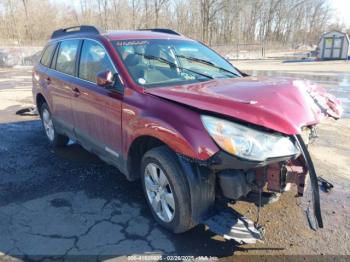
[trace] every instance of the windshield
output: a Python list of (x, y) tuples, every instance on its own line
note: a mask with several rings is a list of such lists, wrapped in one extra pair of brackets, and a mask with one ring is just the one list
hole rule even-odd
[(241, 77), (240, 73), (228, 62), (206, 46), (194, 41), (178, 40), (156, 39), (150, 40), (132, 40), (112, 41), (113, 45), (119, 54), (134, 81), (145, 88), (150, 87), (167, 86), (179, 84), (186, 84), (205, 81), (218, 78), (224, 78)]

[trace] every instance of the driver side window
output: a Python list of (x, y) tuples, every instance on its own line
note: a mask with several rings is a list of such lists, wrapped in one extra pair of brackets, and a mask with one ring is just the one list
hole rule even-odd
[(96, 73), (104, 71), (110, 71), (114, 74), (116, 73), (112, 64), (109, 58), (106, 50), (98, 43), (94, 41), (88, 40), (84, 40), (81, 53), (79, 68), (79, 78), (95, 83), (96, 81)]

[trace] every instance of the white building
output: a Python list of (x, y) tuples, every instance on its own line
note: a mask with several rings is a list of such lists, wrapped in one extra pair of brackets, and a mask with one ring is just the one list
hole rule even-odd
[(349, 59), (350, 55), (350, 43), (349, 36), (345, 33), (344, 33), (337, 31), (333, 31), (325, 33), (321, 37), (318, 46), (318, 57), (321, 59)]

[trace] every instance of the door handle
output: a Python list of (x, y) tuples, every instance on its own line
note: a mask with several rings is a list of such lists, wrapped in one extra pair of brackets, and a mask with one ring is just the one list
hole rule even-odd
[(75, 97), (77, 97), (81, 94), (80, 90), (76, 87), (72, 89)]
[(47, 84), (50, 84), (51, 82), (51, 78), (50, 77), (46, 77), (45, 80)]

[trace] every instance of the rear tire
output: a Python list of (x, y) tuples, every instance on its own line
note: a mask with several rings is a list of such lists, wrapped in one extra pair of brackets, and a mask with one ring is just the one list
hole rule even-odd
[(189, 188), (186, 179), (185, 175), (179, 165), (176, 155), (169, 149), (165, 146), (161, 146), (150, 150), (143, 156), (141, 168), (142, 185), (144, 189), (146, 200), (156, 221), (165, 228), (175, 233), (181, 233), (187, 231), (193, 227), (191, 212), (191, 201)]
[(54, 126), (51, 113), (47, 104), (48, 103), (43, 103), (40, 109), (40, 114), (42, 122), (46, 136), (50, 143), (53, 147), (62, 147), (68, 144), (69, 139), (67, 136), (59, 134), (56, 130)]

